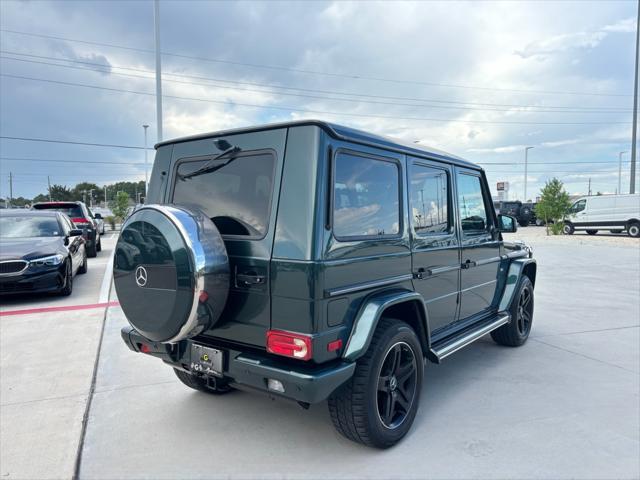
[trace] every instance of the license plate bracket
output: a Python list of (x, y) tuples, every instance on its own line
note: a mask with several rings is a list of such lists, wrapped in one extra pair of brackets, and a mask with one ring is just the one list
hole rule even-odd
[(193, 343), (191, 345), (191, 361), (190, 366), (191, 370), (197, 373), (219, 377), (223, 377), (224, 365), (224, 354), (221, 350)]

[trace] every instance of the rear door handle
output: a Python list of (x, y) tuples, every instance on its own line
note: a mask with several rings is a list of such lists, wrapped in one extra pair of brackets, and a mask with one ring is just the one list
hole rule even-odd
[(261, 285), (265, 283), (265, 276), (252, 272), (248, 272), (246, 273), (240, 273), (236, 274), (236, 280), (238, 285), (248, 286), (253, 285)]
[(461, 264), (461, 268), (466, 269), (468, 269), (476, 266), (476, 262), (469, 259), (468, 259), (463, 263)]

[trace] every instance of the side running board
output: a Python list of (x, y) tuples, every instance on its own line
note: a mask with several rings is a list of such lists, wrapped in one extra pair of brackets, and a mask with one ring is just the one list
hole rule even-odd
[(505, 312), (499, 312), (495, 316), (477, 323), (462, 331), (449, 337), (444, 338), (432, 345), (430, 350), (431, 360), (440, 363), (443, 359), (470, 344), (487, 334), (510, 321), (510, 314)]

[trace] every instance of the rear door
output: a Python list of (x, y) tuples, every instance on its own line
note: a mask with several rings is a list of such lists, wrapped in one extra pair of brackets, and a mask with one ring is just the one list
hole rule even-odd
[[(215, 328), (203, 334), (264, 347), (266, 332), (270, 327), (269, 271), (286, 137), (286, 129), (279, 129), (198, 140), (174, 144), (172, 156), (173, 181), (166, 193), (167, 200), (172, 203), (202, 210), (210, 217), (222, 235), (227, 249), (231, 272), (231, 288), (225, 309)], [(231, 162), (227, 156), (213, 162), (217, 170), (184, 179), (181, 176), (195, 171), (212, 161), (213, 157), (229, 147), (218, 141), (222, 148), (217, 147), (213, 140), (224, 140), (231, 146), (241, 149)]]
[(452, 170), (450, 166), (421, 159), (410, 158), (409, 185), (409, 206), (412, 244), (412, 266), (414, 289), (423, 295), (429, 317), (429, 323), (432, 333), (456, 321), (458, 308), (460, 264), (460, 248), (458, 236), (453, 219)]
[(457, 189), (457, 205), (460, 222), (461, 250), (461, 292), (459, 318), (462, 320), (477, 314), (490, 312), (497, 286), (498, 269), (500, 264), (500, 245), (498, 234), (494, 225), (490, 192), (480, 172), (474, 170), (456, 167)]

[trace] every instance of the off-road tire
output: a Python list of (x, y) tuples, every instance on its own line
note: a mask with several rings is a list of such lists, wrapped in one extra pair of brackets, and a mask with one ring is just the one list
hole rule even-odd
[(97, 256), (97, 249), (95, 241), (91, 247), (88, 247), (86, 248), (87, 254), (88, 257), (93, 258)]
[(79, 268), (77, 272), (79, 274), (86, 274), (88, 269), (88, 264), (86, 250), (83, 258), (83, 262), (81, 266)]
[(596, 235), (598, 232), (598, 230), (594, 230), (590, 229), (585, 232), (589, 235)]
[(575, 231), (575, 230), (574, 226), (570, 223), (565, 223), (562, 230), (565, 235), (572, 235)]
[(59, 292), (61, 296), (68, 296), (72, 294), (73, 288), (73, 271), (72, 266), (70, 258), (65, 264), (65, 282), (63, 286)]
[(638, 222), (630, 222), (628, 226), (627, 227), (627, 231), (628, 235), (634, 238), (636, 238), (640, 237), (640, 223)]
[[(522, 276), (509, 311), (511, 315), (511, 321), (499, 328), (491, 332), (491, 336), (495, 342), (501, 345), (514, 347), (523, 345), (527, 340), (531, 330), (533, 320), (534, 304), (534, 293), (533, 284), (527, 276)], [(530, 300), (530, 309), (527, 311), (529, 315), (528, 323), (523, 332), (520, 315), (521, 301), (525, 293), (522, 292), (528, 292)]]
[(102, 250), (101, 243), (101, 238), (100, 238), (97, 243), (96, 246), (96, 252), (100, 252)]
[[(412, 328), (404, 322), (396, 319), (381, 319), (366, 354), (357, 361), (356, 369), (352, 378), (329, 397), (328, 404), (331, 417), (336, 430), (346, 438), (365, 445), (378, 448), (389, 448), (401, 440), (410, 429), (418, 409), (422, 382), (424, 363), (422, 350), (419, 340)], [(406, 349), (405, 353), (413, 352), (415, 360), (415, 374), (410, 380), (415, 382), (409, 407), (400, 423), (392, 428), (385, 426), (378, 411), (379, 391), (379, 381), (387, 355), (399, 345)]]
[(530, 222), (528, 221), (522, 221), (518, 220), (518, 224), (522, 227), (528, 227)]
[(207, 393), (219, 395), (228, 393), (234, 389), (228, 385), (223, 383), (222, 381), (218, 382), (215, 388), (209, 386), (205, 378), (193, 375), (181, 370), (174, 368), (174, 372), (180, 381), (187, 386), (193, 389)]

